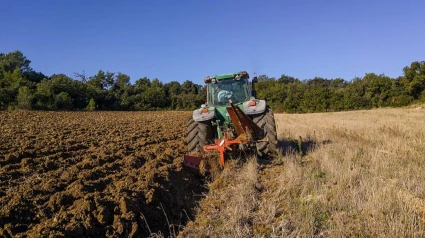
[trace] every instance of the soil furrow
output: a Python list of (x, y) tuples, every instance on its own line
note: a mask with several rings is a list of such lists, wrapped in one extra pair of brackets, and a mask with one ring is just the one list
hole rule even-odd
[[(186, 150), (185, 139), (186, 119), (190, 112), (39, 112), (17, 111), (17, 112), (0, 112), (0, 124), (2, 128), (0, 151), (0, 236), (37, 236), (110, 237), (124, 236), (137, 237), (159, 232), (168, 236), (170, 232), (176, 234), (189, 219), (193, 219), (194, 209), (201, 196), (194, 196), (205, 192), (201, 178), (181, 167), (182, 157)], [(173, 224), (170, 230), (167, 218)]]

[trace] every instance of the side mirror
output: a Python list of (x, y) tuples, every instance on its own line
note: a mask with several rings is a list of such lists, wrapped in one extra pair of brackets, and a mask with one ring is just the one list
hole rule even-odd
[(252, 79), (251, 88), (251, 96), (256, 98), (256, 92), (255, 83), (258, 83), (258, 79), (259, 78), (255, 77)]
[(256, 98), (257, 94), (256, 96), (256, 90), (252, 90), (251, 93), (251, 97), (252, 97)]

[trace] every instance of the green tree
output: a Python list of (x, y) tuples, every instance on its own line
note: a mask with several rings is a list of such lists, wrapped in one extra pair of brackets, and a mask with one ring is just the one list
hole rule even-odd
[(151, 87), (151, 84), (150, 79), (149, 79), (146, 77), (142, 78), (141, 78), (137, 80), (136, 79), (135, 85), (135, 89), (136, 93), (141, 93), (145, 91), (150, 87)]
[(56, 95), (55, 96), (55, 101), (56, 109), (63, 110), (69, 110), (73, 108), (73, 101), (69, 94), (66, 92), (62, 92)]
[(390, 103), (390, 98), (391, 92), (392, 82), (391, 78), (386, 76), (382, 74), (381, 75), (377, 75), (373, 73), (369, 73), (365, 75), (363, 79), (365, 84), (367, 88), (366, 93), (371, 100), (371, 106), (373, 107), (377, 107), (388, 106)]
[(87, 84), (91, 85), (97, 89), (102, 90), (106, 90), (114, 84), (115, 80), (115, 73), (109, 72), (104, 72), (103, 70), (99, 70), (97, 74), (89, 78), (89, 79), (87, 82)]
[(31, 61), (26, 58), (22, 53), (21, 51), (17, 50), (16, 51), (4, 54), (5, 53), (0, 53), (0, 71), (7, 73), (11, 73), (17, 69), (19, 69), (21, 73), (22, 72), (29, 72), (33, 70), (30, 66)]
[(176, 100), (177, 102), (176, 109), (179, 110), (194, 110), (196, 107), (196, 94), (190, 93), (188, 94), (182, 94), (178, 95)]
[(181, 86), (181, 92), (184, 93), (189, 94), (187, 93), (197, 94), (198, 92), (199, 87), (196, 87), (199, 85), (197, 85), (191, 81), (187, 80), (186, 81), (185, 80)]
[(270, 80), (274, 81), (276, 79), (272, 77), (271, 78), (264, 74), (261, 74), (263, 75), (259, 75), (258, 78), (257, 76), (258, 82), (262, 82)]
[(255, 85), (257, 92), (257, 97), (261, 99), (266, 99), (267, 101), (272, 100), (273, 100), (275, 95), (273, 95), (272, 89), (278, 86), (278, 84), (275, 80), (271, 79), (269, 79), (267, 80), (260, 81)]
[(41, 82), (42, 80), (47, 78), (47, 76), (40, 72), (30, 71), (29, 72), (25, 72), (23, 73), (23, 77), (30, 82), (34, 83), (34, 89), (36, 85), (36, 84)]
[(52, 110), (55, 108), (54, 99), (51, 92), (50, 88), (51, 88), (49, 80), (45, 79), (36, 85), (36, 90), (34, 94), (33, 101), (33, 107), (34, 109), (45, 110)]
[(175, 81), (171, 81), (171, 82), (164, 84), (163, 87), (165, 91), (165, 95), (167, 99), (169, 106), (170, 104), (170, 109), (176, 109), (177, 105), (177, 95), (179, 95), (181, 91), (181, 86), (179, 82)]
[(299, 81), (299, 79), (295, 78), (294, 77), (283, 74), (277, 81), (280, 83), (286, 84), (293, 83), (297, 81)]
[(94, 111), (96, 108), (96, 103), (94, 99), (92, 98), (91, 98), (86, 108), (86, 110), (90, 111)]
[[(415, 99), (419, 99), (421, 98), (423, 94), (422, 93), (425, 89), (425, 61), (421, 61), (421, 62), (416, 61), (411, 63), (410, 67), (407, 66), (403, 68), (403, 69), (405, 80), (404, 84), (408, 87), (406, 87), (410, 95)], [(425, 97), (421, 99), (425, 101)]]
[(365, 82), (362, 78), (355, 78), (347, 87), (345, 90), (344, 97), (344, 107), (346, 110), (363, 109), (369, 109), (371, 108), (371, 104), (370, 97), (368, 97), (366, 93), (367, 89)]
[(21, 109), (27, 109), (27, 110), (31, 109), (31, 104), (33, 95), (32, 94), (30, 90), (27, 86), (23, 86), (19, 88), (19, 90), (17, 98), (17, 107)]
[(306, 85), (299, 81), (297, 81), (293, 83), (289, 83), (287, 86), (287, 96), (283, 103), (283, 108), (285, 112), (292, 113), (298, 113), (302, 112), (302, 110), (300, 104), (301, 100), (304, 94), (305, 88), (306, 90)]
[(305, 90), (302, 98), (300, 102), (300, 106), (303, 112), (324, 112), (328, 109), (329, 99), (329, 92), (327, 88), (318, 86), (313, 86), (315, 87), (309, 87)]
[(121, 95), (120, 100), (120, 104), (119, 106), (121, 110), (133, 110), (134, 108), (134, 96), (129, 95), (128, 92), (125, 92)]
[(127, 75), (120, 72), (117, 75), (116, 80), (116, 84), (120, 89), (124, 89), (129, 86), (130, 86), (130, 76)]
[(340, 111), (344, 109), (344, 99), (343, 101), (345, 89), (348, 83), (341, 78), (332, 79), (329, 85), (329, 102), (328, 111)]
[(14, 90), (13, 90), (9, 88), (4, 88), (0, 87), (0, 110), (4, 110), (8, 108), (9, 105), (13, 104), (13, 103), (15, 99), (14, 94), (15, 96)]
[(0, 78), (0, 107), (1, 109), (5, 109), (10, 105), (16, 105), (16, 100), (18, 95), (18, 91), (21, 86), (28, 86), (28, 85), (27, 81), (23, 77), (20, 69), (16, 68), (11, 72), (3, 72), (2, 77), (4, 78)]

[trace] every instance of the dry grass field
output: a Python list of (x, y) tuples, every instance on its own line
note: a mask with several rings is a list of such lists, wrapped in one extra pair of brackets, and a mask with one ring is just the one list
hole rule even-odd
[(388, 109), (316, 114), (276, 114), (281, 152), (281, 156), (273, 160), (257, 160), (253, 157), (230, 161), (222, 172), (206, 183), (202, 177), (181, 167), (182, 157), (186, 150), (185, 136), (187, 112), (0, 112), (0, 237), (147, 237), (177, 236), (187, 237), (425, 237), (425, 110), (420, 108)]
[(277, 114), (276, 118), (283, 156), (278, 160), (265, 162), (252, 160), (244, 164), (226, 168), (222, 175), (210, 184), (209, 194), (201, 202), (195, 221), (189, 223), (181, 236), (190, 237), (324, 237), (425, 237), (425, 110), (419, 109), (388, 109), (316, 114)]

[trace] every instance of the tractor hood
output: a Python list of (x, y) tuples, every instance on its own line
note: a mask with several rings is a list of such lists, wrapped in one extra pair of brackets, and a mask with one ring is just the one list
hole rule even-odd
[(193, 112), (193, 120), (196, 121), (205, 121), (210, 120), (214, 118), (216, 113), (215, 112), (215, 107), (206, 107), (198, 109)]

